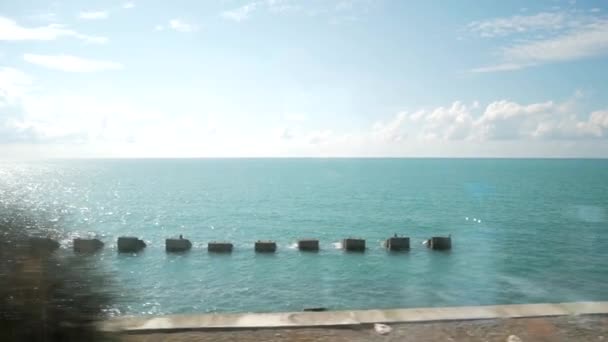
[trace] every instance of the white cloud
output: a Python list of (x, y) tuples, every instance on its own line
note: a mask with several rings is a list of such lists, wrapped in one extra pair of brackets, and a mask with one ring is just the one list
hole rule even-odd
[(506, 59), (521, 63), (537, 63), (559, 61), (578, 59), (598, 55), (606, 54), (608, 51), (608, 20), (591, 24), (579, 30), (562, 35), (554, 38), (515, 45), (504, 49), (503, 52)]
[(222, 14), (223, 17), (238, 22), (248, 19), (252, 12), (256, 10), (260, 4), (259, 2), (251, 2), (253, 3), (246, 4), (240, 7), (233, 10), (225, 11)]
[(301, 9), (301, 6), (297, 4), (290, 0), (265, 0), (265, 4), (270, 12), (277, 13), (282, 13), (284, 12), (293, 11)]
[(42, 55), (25, 53), (23, 57), (25, 61), (34, 64), (48, 68), (58, 70), (70, 72), (91, 72), (122, 69), (123, 65), (119, 63), (108, 61), (89, 59), (68, 55)]
[(318, 130), (310, 132), (306, 138), (309, 144), (316, 145), (324, 144), (326, 143), (332, 138), (333, 134), (332, 130)]
[(567, 15), (563, 13), (542, 12), (534, 15), (524, 16), (520, 15), (504, 18), (496, 18), (487, 20), (471, 22), (468, 26), (470, 30), (484, 37), (491, 37), (504, 36), (516, 33), (520, 34), (532, 31), (557, 30), (563, 29), (566, 26), (570, 26), (574, 23), (568, 20)]
[(125, 9), (131, 9), (135, 7), (135, 3), (133, 2), (126, 2), (121, 6)]
[(393, 119), (388, 122), (378, 122), (373, 125), (371, 134), (374, 139), (379, 141), (386, 142), (398, 142), (403, 140), (408, 136), (404, 131), (404, 124), (407, 119), (407, 112), (399, 112)]
[[(415, 156), (606, 156), (608, 144), (608, 108), (585, 113), (578, 110), (578, 102), (583, 98), (576, 94), (566, 102), (550, 101), (531, 103), (522, 103), (506, 100), (498, 100), (481, 107), (476, 101), (469, 104), (457, 101), (447, 105), (401, 112), (353, 131), (344, 131), (342, 127), (310, 127), (314, 122), (307, 122), (306, 129), (294, 122), (280, 129), (252, 130), (248, 128), (256, 119), (237, 125), (218, 116), (202, 116), (198, 108), (195, 115), (164, 113), (130, 103), (118, 102), (79, 90), (57, 93), (50, 89), (39, 88), (31, 77), (16, 68), (0, 68), (0, 154), (10, 154), (9, 144), (31, 145), (46, 156), (126, 156), (133, 157), (220, 156)], [(66, 150), (53, 150), (55, 146), (63, 146)]]
[(176, 31), (181, 32), (187, 33), (188, 32), (192, 32), (196, 30), (197, 28), (196, 26), (191, 24), (187, 23), (180, 19), (170, 19), (168, 27)]
[(206, 121), (200, 114), (189, 116), (162, 113), (152, 109), (126, 102), (107, 99), (98, 94), (86, 95), (86, 89), (75, 89), (66, 93), (56, 92), (52, 89), (45, 89), (32, 82), (29, 76), (17, 69), (0, 67), (0, 153), (3, 157), (14, 158), (24, 155), (50, 157), (60, 157), (107, 156), (112, 157), (133, 156), (194, 156), (198, 155), (225, 156), (227, 152), (238, 156), (239, 151), (261, 148), (255, 141), (251, 141), (244, 146), (238, 136), (227, 134), (218, 135), (216, 126), (209, 116)]
[[(578, 112), (573, 102), (556, 103), (551, 101), (535, 103), (525, 105), (506, 100), (500, 100), (489, 103), (483, 110), (479, 111), (477, 104), (467, 105), (457, 101), (450, 106), (418, 111), (407, 115), (410, 123), (409, 131), (418, 132), (415, 139), (446, 141), (455, 141), (459, 140), (476, 141), (516, 140), (520, 141), (535, 140), (570, 140), (608, 138), (608, 111), (596, 111), (585, 117)], [(402, 130), (405, 121), (399, 119), (399, 126)], [(394, 120), (403, 118), (404, 113), (399, 113)]]
[(109, 17), (109, 13), (106, 11), (84, 11), (79, 13), (78, 17), (79, 19), (88, 20), (97, 20), (106, 19)]
[(25, 27), (18, 24), (13, 20), (6, 17), (0, 16), (0, 41), (18, 41), (33, 40), (50, 41), (65, 37), (71, 37), (79, 39), (89, 43), (104, 43), (108, 41), (107, 37), (93, 36), (82, 34), (58, 24), (50, 24), (46, 26), (32, 27)]
[(538, 132), (539, 128), (547, 127), (558, 122), (557, 118), (562, 116), (558, 107), (552, 102), (539, 103), (527, 105), (521, 105), (517, 103), (504, 100), (500, 100), (489, 104), (481, 116), (473, 124), (471, 135), (478, 140), (511, 139), (542, 137)]
[(280, 139), (285, 140), (290, 140), (294, 138), (294, 135), (292, 131), (288, 128), (283, 128), (279, 130), (278, 135)]
[(346, 12), (354, 10), (359, 4), (368, 1), (355, 1), (351, 0), (342, 2), (335, 5), (331, 2), (314, 2), (314, 6), (307, 6), (309, 7), (306, 11), (301, 4), (293, 0), (259, 0), (253, 1), (236, 8), (224, 11), (220, 14), (223, 18), (239, 22), (249, 19), (254, 12), (259, 11), (265, 11), (274, 14), (278, 14), (298, 12), (303, 12), (309, 15), (317, 15), (323, 13), (327, 14), (337, 12)]
[(44, 12), (40, 13), (34, 14), (28, 16), (28, 18), (32, 20), (44, 22), (48, 22), (52, 23), (57, 21), (58, 17), (56, 13), (50, 12)]
[(400, 112), (388, 120), (376, 122), (366, 131), (356, 134), (339, 135), (327, 130), (318, 130), (309, 135), (309, 143), (314, 144), (323, 143), (330, 147), (340, 142), (355, 146), (368, 147), (376, 153), (387, 151), (394, 153), (413, 144), (426, 144), (426, 147), (465, 143), (472, 147), (481, 142), (491, 144), (507, 142), (520, 144), (520, 148), (525, 149), (527, 145), (535, 142), (568, 141), (580, 142), (601, 139), (608, 140), (608, 110), (598, 111), (585, 115), (576, 110), (576, 102), (570, 101), (556, 103), (551, 101), (527, 104), (521, 104), (506, 100), (498, 100), (488, 104), (485, 108), (481, 108), (477, 102), (466, 104), (456, 100), (452, 105), (419, 110), (412, 112)]
[(154, 29), (156, 31), (163, 31), (166, 29), (171, 29), (175, 31), (184, 33), (188, 33), (196, 31), (198, 27), (192, 24), (186, 22), (180, 19), (175, 18), (170, 20), (169, 21), (167, 25), (162, 25), (160, 24), (155, 26)]
[(474, 68), (469, 71), (476, 73), (498, 72), (501, 71), (509, 71), (518, 70), (535, 65), (534, 63), (524, 63), (510, 62), (500, 64), (482, 67)]
[[(173, 130), (177, 132), (185, 132), (187, 127), (198, 126), (191, 123), (183, 123), (170, 118), (163, 121), (158, 113), (123, 103), (115, 103), (95, 96), (77, 95), (72, 91), (69, 95), (55, 94), (42, 96), (29, 76), (19, 70), (11, 68), (0, 68), (0, 152), (5, 144), (33, 144), (43, 151), (50, 151), (55, 144), (76, 147), (93, 143), (108, 143), (114, 147), (118, 144), (123, 144), (120, 149), (126, 149), (125, 145), (134, 138), (151, 141)], [(82, 153), (91, 153), (95, 148), (90, 146)]]
[(32, 84), (32, 79), (27, 75), (18, 69), (5, 67), (0, 67), (0, 97), (4, 99), (4, 101), (13, 101), (13, 99), (23, 96), (26, 90)]
[(531, 16), (521, 16), (471, 23), (468, 28), (484, 37), (506, 37), (518, 33), (528, 33), (535, 31), (543, 33), (546, 37), (521, 39), (503, 47), (498, 51), (501, 61), (496, 64), (472, 69), (471, 72), (491, 72), (517, 70), (542, 64), (575, 60), (608, 54), (608, 18), (567, 12), (559, 13), (542, 13)]
[(48, 136), (38, 130), (28, 119), (23, 106), (25, 99), (27, 99), (29, 91), (32, 85), (32, 80), (28, 75), (17, 69), (4, 67), (0, 67), (0, 144), (29, 143), (36, 143), (61, 140), (64, 137), (54, 136)]
[(424, 125), (421, 131), (421, 136), (425, 139), (456, 140), (468, 139), (471, 133), (471, 128), (474, 119), (471, 113), (475, 105), (468, 106), (456, 100), (450, 107), (439, 107), (427, 112), (419, 112), (412, 115), (412, 119), (417, 118), (424, 119)]

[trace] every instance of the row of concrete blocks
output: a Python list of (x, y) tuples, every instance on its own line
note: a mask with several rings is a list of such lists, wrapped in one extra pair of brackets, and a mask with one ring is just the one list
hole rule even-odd
[[(127, 253), (135, 253), (143, 250), (146, 246), (144, 241), (135, 237), (119, 237), (117, 241), (118, 252)], [(104, 243), (97, 239), (74, 239), (74, 251), (82, 253), (89, 253), (97, 251), (103, 248)], [(410, 249), (410, 237), (399, 237), (395, 236), (385, 240), (384, 247), (391, 251), (404, 251)], [(167, 252), (184, 252), (192, 249), (192, 243), (187, 239), (180, 238), (176, 239), (166, 239), (165, 244)], [(436, 250), (447, 250), (451, 249), (451, 237), (433, 237), (426, 241), (426, 247)], [(342, 241), (342, 248), (347, 251), (362, 252), (366, 250), (366, 242), (364, 239), (352, 238), (347, 238)], [(233, 244), (228, 242), (209, 242), (207, 246), (208, 252), (219, 253), (230, 253), (233, 249)], [(273, 241), (257, 241), (254, 248), (255, 252), (262, 253), (274, 253), (277, 249), (277, 244)], [(319, 251), (319, 240), (311, 239), (298, 240), (298, 249), (302, 251)]]

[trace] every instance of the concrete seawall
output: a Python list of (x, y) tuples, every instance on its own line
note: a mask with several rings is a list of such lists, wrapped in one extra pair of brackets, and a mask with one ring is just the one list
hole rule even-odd
[(280, 328), (348, 326), (364, 324), (385, 323), (405, 323), (443, 321), (479, 320), (486, 319), (578, 315), (601, 314), (608, 314), (608, 302), (575, 302), (573, 303), (541, 304), (527, 304), (480, 306), (371, 310), (330, 311), (322, 312), (249, 313), (237, 314), (226, 314), (178, 315), (151, 317), (124, 317), (107, 320), (100, 325), (103, 330), (114, 331), (122, 330), (132, 333), (164, 332), (194, 330)]
[(254, 243), (256, 244), (255, 245), (254, 249), (256, 253), (272, 253), (276, 252), (277, 246), (275, 242), (273, 241), (258, 241)]
[(207, 248), (208, 252), (213, 253), (231, 253), (233, 249), (233, 244), (228, 242), (209, 242), (207, 246)]
[(405, 251), (410, 249), (410, 241), (409, 237), (399, 237), (395, 236), (388, 239), (384, 242), (384, 247), (391, 251)]
[(304, 239), (298, 241), (298, 249), (302, 251), (319, 251), (319, 241), (314, 239)]
[(364, 252), (366, 249), (366, 242), (364, 239), (354, 238), (345, 238), (347, 239), (343, 239), (342, 244), (344, 250), (350, 252)]
[(117, 248), (119, 253), (136, 253), (141, 251), (146, 247), (146, 243), (142, 240), (136, 237), (119, 237), (117, 240)]
[(181, 238), (173, 239), (166, 239), (165, 242), (165, 246), (166, 252), (175, 253), (184, 252), (188, 251), (192, 248), (192, 244), (190, 240), (179, 237)]
[(447, 237), (431, 237), (431, 238), (426, 246), (434, 250), (449, 250), (453, 247), (452, 246), (451, 236)]
[(79, 253), (94, 253), (100, 250), (104, 247), (104, 243), (98, 239), (88, 239), (75, 238), (73, 241), (73, 248), (74, 252)]

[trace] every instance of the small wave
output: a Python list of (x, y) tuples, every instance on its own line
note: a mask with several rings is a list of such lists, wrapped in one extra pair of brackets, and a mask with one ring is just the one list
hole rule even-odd
[(291, 249), (296, 249), (298, 248), (298, 244), (297, 243), (293, 243), (289, 245), (288, 248)]
[(332, 244), (335, 249), (342, 249), (342, 242), (334, 242), (336, 243), (332, 243)]

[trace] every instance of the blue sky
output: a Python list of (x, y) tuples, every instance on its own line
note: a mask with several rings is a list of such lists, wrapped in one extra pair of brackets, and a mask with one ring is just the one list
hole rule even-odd
[(525, 1), (253, 0), (180, 1), (5, 1), (0, 4), (0, 157), (221, 157), (350, 156), (373, 157), (608, 157), (608, 3), (604, 1)]

